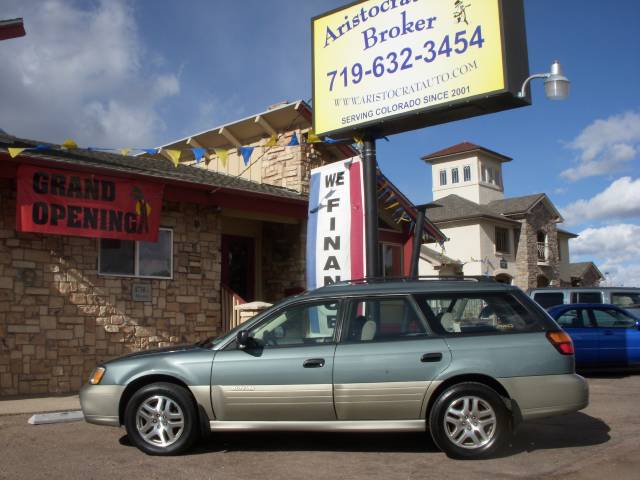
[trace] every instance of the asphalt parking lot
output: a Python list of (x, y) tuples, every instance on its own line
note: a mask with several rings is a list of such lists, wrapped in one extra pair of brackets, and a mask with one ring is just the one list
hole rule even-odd
[(509, 449), (497, 458), (481, 461), (465, 462), (451, 460), (437, 450), (427, 434), (294, 434), (290, 433), (226, 434), (212, 438), (186, 456), (168, 458), (148, 457), (130, 445), (123, 429), (100, 427), (80, 422), (64, 424), (34, 426), (27, 424), (28, 415), (0, 416), (0, 479), (74, 478), (93, 479), (139, 478), (282, 479), (346, 478), (351, 479), (476, 478), (511, 479), (515, 478), (620, 479), (636, 478), (640, 467), (637, 412), (640, 399), (640, 375), (605, 376), (590, 376), (591, 402), (588, 408), (579, 413), (533, 422), (520, 427)]

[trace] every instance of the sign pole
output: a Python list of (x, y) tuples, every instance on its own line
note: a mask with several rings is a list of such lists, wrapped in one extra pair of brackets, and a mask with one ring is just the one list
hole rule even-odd
[(368, 134), (363, 140), (364, 144), (362, 150), (363, 170), (365, 221), (366, 267), (366, 277), (379, 277), (381, 274), (379, 263), (378, 248), (378, 215), (377, 192), (377, 168), (376, 147), (375, 138)]

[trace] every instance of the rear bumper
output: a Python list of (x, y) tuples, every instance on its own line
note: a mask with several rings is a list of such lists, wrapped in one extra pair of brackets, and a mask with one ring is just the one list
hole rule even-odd
[(516, 402), (522, 420), (529, 420), (575, 412), (584, 408), (588, 405), (589, 396), (588, 385), (584, 378), (576, 374), (565, 374), (563, 375), (550, 375), (523, 377), (499, 378), (498, 380), (508, 392), (512, 400)]
[(82, 387), (79, 396), (82, 410), (86, 421), (94, 424), (112, 426), (120, 426), (119, 415), (119, 407), (120, 399), (126, 386), (114, 385), (93, 385), (87, 384)]

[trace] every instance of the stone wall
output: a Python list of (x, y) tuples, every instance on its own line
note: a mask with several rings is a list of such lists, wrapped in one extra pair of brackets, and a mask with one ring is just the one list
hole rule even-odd
[[(270, 148), (263, 161), (262, 182), (295, 190), (305, 195), (309, 194), (309, 186), (310, 170), (322, 164), (321, 156), (325, 162), (334, 160), (327, 157), (327, 152), (321, 153), (318, 146), (305, 143), (296, 148), (281, 146)], [(280, 144), (284, 145), (288, 144), (294, 132), (301, 142), (306, 131), (297, 130), (289, 133)]]
[[(526, 217), (520, 220), (522, 225), (518, 242), (518, 249), (516, 257), (516, 276), (513, 283), (523, 289), (535, 288), (537, 284), (537, 277), (542, 274), (552, 282), (556, 282), (559, 286), (560, 278), (558, 267), (558, 245), (556, 225), (553, 221), (553, 215), (541, 201), (532, 210)], [(548, 260), (546, 265), (538, 265), (537, 248), (537, 234), (539, 230), (546, 233), (548, 241)]]
[[(163, 205), (161, 226), (172, 228), (174, 233), (174, 278), (170, 280), (151, 280), (101, 276), (97, 275), (98, 241), (90, 238), (16, 233), (15, 228), (15, 182), (2, 179), (0, 183), (0, 396), (23, 394), (76, 392), (96, 365), (107, 359), (132, 351), (178, 343), (192, 342), (204, 337), (220, 333), (220, 227), (218, 215), (196, 205), (167, 203)], [(134, 283), (145, 283), (151, 285), (151, 303), (132, 301), (131, 290)]]
[(285, 297), (286, 290), (306, 288), (306, 221), (299, 224), (280, 224), (264, 222), (263, 227), (263, 240), (262, 257), (264, 289), (264, 298), (271, 303)]

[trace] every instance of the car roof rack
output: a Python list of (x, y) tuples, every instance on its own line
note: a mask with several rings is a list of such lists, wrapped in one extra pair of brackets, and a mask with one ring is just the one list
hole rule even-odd
[(489, 276), (479, 275), (466, 276), (452, 275), (448, 276), (428, 275), (422, 275), (420, 276), (408, 276), (386, 277), (366, 277), (355, 279), (343, 280), (326, 285), (326, 287), (337, 286), (360, 284), (371, 284), (393, 282), (404, 282), (427, 281), (441, 280), (448, 281), (471, 281), (496, 283), (495, 278)]

